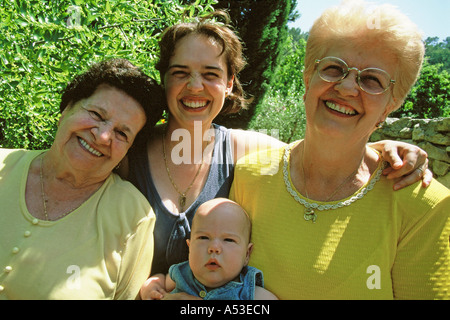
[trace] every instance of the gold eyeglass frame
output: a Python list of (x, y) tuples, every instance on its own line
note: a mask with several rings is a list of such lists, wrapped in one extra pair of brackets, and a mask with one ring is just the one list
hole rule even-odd
[[(369, 94), (373, 95), (377, 95), (385, 93), (391, 86), (391, 83), (393, 86), (396, 82), (395, 80), (391, 79), (391, 76), (385, 70), (371, 67), (372, 68), (366, 68), (362, 70), (357, 69), (359, 68), (354, 67), (350, 68), (347, 63), (343, 60), (337, 57), (332, 56), (328, 56), (321, 59), (316, 59), (315, 62), (315, 69), (317, 69), (319, 63), (325, 59), (331, 58), (340, 61), (345, 66), (346, 70), (343, 68), (344, 73), (340, 79), (333, 81), (324, 78), (321, 74), (319, 70), (318, 69), (318, 74), (320, 78), (326, 82), (331, 83), (339, 82), (347, 77), (349, 73), (353, 70), (357, 71), (357, 83), (360, 89)], [(388, 85), (383, 91), (374, 93), (375, 92), (369, 92), (362, 87), (360, 80), (360, 74), (365, 71), (367, 71), (368, 70), (376, 70), (386, 74), (390, 80)]]

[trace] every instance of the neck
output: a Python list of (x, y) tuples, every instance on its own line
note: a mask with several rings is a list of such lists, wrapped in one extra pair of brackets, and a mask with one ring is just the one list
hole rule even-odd
[(337, 177), (347, 174), (348, 175), (359, 166), (366, 153), (366, 148), (365, 143), (360, 145), (354, 145), (350, 147), (346, 143), (340, 144), (332, 139), (328, 139), (327, 141), (317, 141), (317, 139), (310, 139), (306, 136), (303, 142), (302, 151), (304, 152), (302, 156), (303, 160), (303, 164), (305, 171), (313, 171), (318, 175), (330, 178)]
[(68, 190), (70, 189), (78, 191), (83, 190), (95, 190), (99, 188), (108, 177), (109, 175), (102, 177), (92, 175), (92, 172), (85, 172), (71, 168), (66, 165), (64, 161), (60, 161), (58, 155), (54, 156), (54, 151), (51, 149), (43, 154), (42, 165), (43, 178), (47, 182), (49, 187), (54, 186), (54, 189), (63, 188), (63, 190)]
[[(34, 172), (29, 177), (33, 176), (38, 178), (28, 179), (27, 186), (28, 191), (26, 197), (28, 207), (33, 216), (47, 220), (57, 220), (71, 213), (87, 200), (102, 185), (103, 181), (94, 183), (85, 184), (81, 184), (70, 175), (61, 171), (55, 170), (58, 166), (58, 161), (52, 162), (51, 152), (47, 152), (36, 158), (32, 163), (30, 167), (30, 172)], [(38, 198), (32, 196), (30, 193), (38, 195)]]
[(291, 175), (296, 178), (297, 188), (303, 192), (301, 193), (311, 199), (323, 201), (332, 201), (338, 199), (342, 199), (352, 194), (365, 184), (377, 167), (378, 158), (377, 154), (365, 146), (365, 143), (361, 145), (354, 144), (350, 146), (344, 143), (338, 143), (333, 139), (325, 139), (328, 141), (318, 141), (305, 136), (305, 140), (294, 147), (291, 153)]

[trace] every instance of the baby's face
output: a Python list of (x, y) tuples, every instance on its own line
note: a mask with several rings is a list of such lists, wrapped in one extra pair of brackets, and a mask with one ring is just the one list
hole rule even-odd
[(195, 278), (208, 288), (214, 288), (219, 287), (230, 281), (235, 280), (242, 269), (248, 262), (252, 246), (249, 242), (249, 226), (244, 213), (239, 211), (233, 206), (225, 205), (218, 205), (211, 210), (203, 210), (200, 208), (196, 214), (189, 243), (189, 262)]

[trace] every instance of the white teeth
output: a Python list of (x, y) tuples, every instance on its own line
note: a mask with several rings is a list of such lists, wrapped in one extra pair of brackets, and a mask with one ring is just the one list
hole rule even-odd
[(351, 115), (355, 115), (356, 113), (356, 111), (354, 110), (348, 109), (344, 107), (342, 107), (329, 101), (326, 101), (325, 103), (327, 107), (331, 109), (339, 112), (344, 114)]
[(203, 107), (209, 102), (205, 101), (183, 101), (183, 104), (187, 106), (187, 107), (194, 108), (198, 108)]
[(103, 154), (89, 146), (89, 144), (84, 140), (80, 138), (78, 138), (83, 147), (88, 151), (94, 155), (98, 157), (102, 156)]

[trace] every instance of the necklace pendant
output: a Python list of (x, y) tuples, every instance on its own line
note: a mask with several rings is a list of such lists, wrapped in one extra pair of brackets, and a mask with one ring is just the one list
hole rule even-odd
[(304, 219), (307, 221), (312, 220), (313, 223), (315, 223), (317, 216), (312, 208), (305, 208)]
[(180, 195), (179, 200), (179, 204), (182, 210), (184, 208), (186, 201), (186, 196), (184, 195)]

